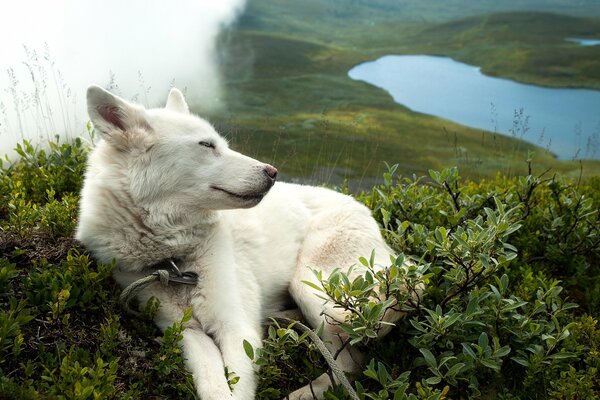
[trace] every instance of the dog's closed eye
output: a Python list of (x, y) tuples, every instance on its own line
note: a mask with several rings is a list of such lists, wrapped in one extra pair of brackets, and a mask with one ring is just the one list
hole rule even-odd
[(215, 147), (214, 143), (207, 141), (201, 141), (200, 140), (199, 145), (209, 148), (214, 149)]

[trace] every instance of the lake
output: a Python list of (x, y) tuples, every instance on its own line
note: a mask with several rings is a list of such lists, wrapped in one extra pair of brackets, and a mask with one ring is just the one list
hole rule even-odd
[(548, 88), (518, 83), (510, 80), (483, 75), (479, 67), (461, 63), (447, 57), (420, 55), (389, 55), (353, 67), (348, 74), (353, 79), (363, 81), (388, 91), (395, 101), (415, 111), (440, 117), (471, 127), (518, 137), (548, 149), (562, 159), (583, 158), (600, 159), (600, 90)]
[(576, 43), (582, 46), (595, 46), (600, 45), (600, 39), (595, 39), (575, 38), (566, 38), (565, 41)]

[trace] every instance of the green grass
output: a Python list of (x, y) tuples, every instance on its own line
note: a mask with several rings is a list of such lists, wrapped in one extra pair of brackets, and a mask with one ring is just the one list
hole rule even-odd
[(414, 50), (429, 54), (443, 54), (473, 65), (481, 66), (485, 74), (503, 77), (523, 82), (555, 87), (583, 87), (600, 89), (600, 46), (582, 46), (564, 40), (568, 37), (590, 37), (600, 32), (600, 20), (579, 18), (562, 15), (534, 12), (524, 13), (502, 13), (468, 18), (426, 28), (403, 41)]

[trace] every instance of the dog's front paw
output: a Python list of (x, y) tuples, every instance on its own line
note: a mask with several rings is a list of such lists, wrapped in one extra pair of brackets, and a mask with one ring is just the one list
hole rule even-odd
[(214, 392), (201, 394), (200, 397), (203, 400), (233, 400), (234, 398), (233, 394), (229, 391), (220, 391), (218, 392)]
[(202, 400), (234, 400), (234, 396), (232, 392), (226, 384), (224, 385), (215, 384), (215, 382), (209, 382), (198, 380), (196, 381), (200, 384), (196, 388), (198, 397)]
[(281, 400), (310, 400), (317, 399), (320, 397), (316, 397), (316, 392), (313, 396), (313, 392), (311, 391), (309, 386), (308, 385), (306, 386), (301, 388), (291, 393), (283, 399)]
[(323, 374), (316, 379), (310, 384), (303, 387), (289, 394), (285, 399), (294, 400), (305, 400), (322, 399), (324, 396), (324, 392), (330, 387), (331, 383), (328, 374)]

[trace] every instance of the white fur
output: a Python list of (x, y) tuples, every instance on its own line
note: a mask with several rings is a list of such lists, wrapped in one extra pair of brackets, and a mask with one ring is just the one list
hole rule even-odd
[[(340, 320), (345, 317), (341, 311), (325, 305), (302, 280), (315, 280), (309, 267), (326, 271), (355, 264), (359, 256), (368, 256), (374, 248), (378, 264), (387, 265), (391, 253), (368, 209), (350, 197), (322, 188), (282, 183), (271, 184), (272, 167), (231, 150), (209, 123), (191, 114), (180, 91), (172, 89), (165, 109), (146, 109), (129, 103), (97, 87), (88, 89), (88, 110), (95, 127), (103, 139), (90, 154), (81, 203), (77, 238), (102, 262), (117, 261), (114, 278), (123, 286), (149, 274), (148, 266), (170, 257), (180, 258), (182, 271), (195, 271), (200, 277), (197, 287), (153, 284), (140, 295), (141, 303), (154, 295), (162, 303), (155, 322), (162, 330), (180, 318), (184, 309), (192, 305), (193, 318), (185, 331), (182, 343), (187, 367), (193, 375), (198, 394), (203, 399), (254, 399), (256, 386), (255, 367), (243, 351), (242, 340), (247, 340), (256, 348), (261, 347), (262, 325), (266, 317), (283, 309), (290, 295), (314, 328), (323, 321), (323, 312)], [(358, 352), (349, 347), (340, 352), (338, 362), (348, 372), (357, 371)], [(340, 347), (340, 332), (336, 325), (326, 324), (324, 338), (334, 353)], [(223, 372), (224, 366), (241, 378), (231, 393)], [(325, 377), (319, 377), (313, 389), (319, 397), (330, 383)], [(290, 398), (313, 398), (307, 386), (293, 393)]]

